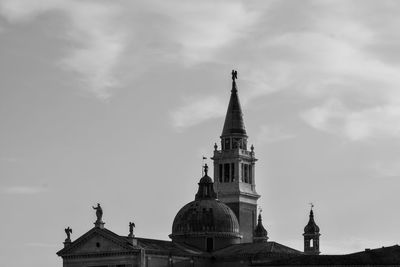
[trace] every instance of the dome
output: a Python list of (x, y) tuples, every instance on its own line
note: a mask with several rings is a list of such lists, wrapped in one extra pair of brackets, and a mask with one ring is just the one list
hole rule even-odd
[(198, 190), (195, 196), (195, 200), (187, 204), (179, 210), (173, 221), (171, 238), (173, 242), (183, 243), (188, 244), (203, 250), (210, 251), (231, 245), (240, 243), (241, 236), (239, 232), (239, 224), (236, 216), (232, 210), (225, 204), (219, 201), (214, 190), (212, 179), (207, 174), (208, 167), (205, 164), (204, 168), (205, 174), (200, 180)]
[(199, 199), (191, 202), (185, 205), (177, 214), (174, 220), (172, 228), (172, 235), (175, 236), (180, 235), (201, 234), (201, 233), (216, 234), (228, 236), (240, 236), (239, 231), (239, 224), (235, 214), (233, 212), (228, 206), (216, 199)]
[(318, 234), (320, 230), (317, 224), (315, 223), (314, 218), (313, 211), (311, 210), (310, 212), (309, 221), (307, 225), (305, 226), (304, 231), (305, 234)]

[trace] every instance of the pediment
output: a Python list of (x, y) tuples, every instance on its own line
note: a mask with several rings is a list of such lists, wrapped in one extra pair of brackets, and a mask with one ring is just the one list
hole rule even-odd
[(127, 252), (135, 250), (135, 247), (129, 243), (127, 238), (119, 236), (116, 234), (106, 229), (93, 228), (93, 229), (86, 233), (57, 253), (58, 255), (63, 256), (70, 255), (68, 256), (74, 255), (93, 254), (112, 253)]

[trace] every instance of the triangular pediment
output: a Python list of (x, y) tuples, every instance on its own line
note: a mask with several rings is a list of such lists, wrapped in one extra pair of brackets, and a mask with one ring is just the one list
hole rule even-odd
[(93, 228), (73, 242), (69, 244), (57, 253), (59, 256), (74, 255), (92, 254), (107, 253), (113, 253), (134, 251), (140, 248), (131, 244), (126, 237), (120, 236), (106, 229), (97, 228)]

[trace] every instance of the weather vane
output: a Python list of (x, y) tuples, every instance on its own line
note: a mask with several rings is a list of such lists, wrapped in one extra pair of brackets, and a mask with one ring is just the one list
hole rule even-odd
[(313, 209), (314, 205), (311, 201), (309, 204), (311, 208), (311, 211)]

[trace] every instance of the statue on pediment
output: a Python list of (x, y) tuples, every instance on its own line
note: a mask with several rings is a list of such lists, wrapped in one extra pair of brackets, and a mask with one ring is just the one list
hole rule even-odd
[(96, 222), (98, 223), (102, 222), (102, 219), (103, 211), (99, 203), (98, 202), (96, 207), (93, 206), (92, 208), (95, 210), (96, 210), (96, 215), (97, 219)]
[(65, 232), (67, 236), (68, 237), (64, 240), (67, 242), (70, 242), (71, 241), (70, 236), (72, 232), (72, 229), (69, 227), (68, 226), (65, 230)]

